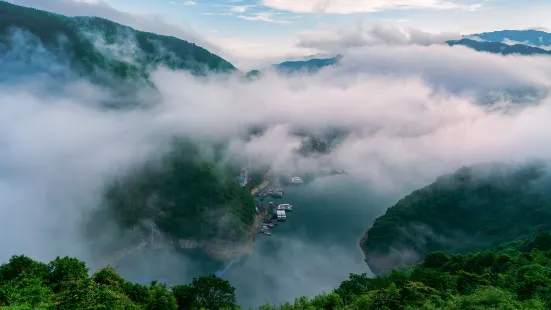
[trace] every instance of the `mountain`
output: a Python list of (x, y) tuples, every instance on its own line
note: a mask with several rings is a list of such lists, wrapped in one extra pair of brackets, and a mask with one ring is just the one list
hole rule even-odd
[(521, 166), (493, 165), (463, 168), (450, 175), (440, 177), (433, 183), (408, 195), (386, 211), (384, 215), (376, 219), (371, 227), (360, 241), (360, 245), (365, 255), (365, 260), (375, 274), (384, 274), (390, 270), (419, 262), (429, 252), (442, 250), (451, 253), (460, 253), (491, 248), (501, 243), (522, 238), (529, 238), (539, 231), (551, 229), (551, 193), (548, 189), (551, 183), (547, 165), (535, 163)]
[[(324, 68), (329, 66), (338, 65), (343, 56), (338, 54), (337, 56), (330, 58), (313, 58), (308, 60), (294, 61), (287, 61), (277, 64), (271, 66), (277, 73), (284, 75), (299, 73), (315, 73)], [(262, 72), (259, 70), (251, 70), (245, 74), (245, 77), (250, 80), (254, 80), (262, 76)]]
[[(394, 271), (387, 276), (371, 278), (365, 274), (352, 274), (330, 293), (323, 293), (312, 298), (300, 297), (279, 306), (273, 306), (267, 303), (256, 309), (262, 310), (317, 309), (348, 310), (368, 310), (391, 309), (400, 310), (423, 309), (441, 310), (456, 309), (506, 309), (543, 310), (551, 308), (551, 233), (543, 232), (530, 240), (517, 240), (504, 244), (489, 251), (470, 253), (466, 255), (447, 255), (441, 252), (434, 252), (427, 255), (421, 263), (403, 271)], [(235, 289), (228, 280), (211, 275), (194, 278), (191, 283), (169, 287), (154, 281), (147, 286), (129, 282), (118, 275), (116, 269), (106, 267), (89, 276), (89, 270), (84, 262), (69, 257), (57, 258), (47, 264), (33, 260), (25, 256), (13, 256), (9, 262), (0, 266), (0, 307), (7, 310), (40, 309), (157, 309), (167, 310), (188, 309), (241, 309), (236, 302)]]
[(546, 32), (537, 30), (500, 30), (502, 31), (497, 31), (474, 34), (469, 35), (465, 37), (475, 37), (487, 41), (501, 43), (510, 41), (526, 45), (529, 45), (538, 47), (547, 46), (551, 46), (551, 33)]
[(314, 73), (325, 67), (336, 65), (339, 63), (342, 58), (342, 55), (338, 55), (331, 58), (315, 58), (303, 61), (287, 61), (273, 66), (277, 72), (285, 74), (300, 72)]
[(450, 40), (445, 42), (451, 46), (460, 45), (468, 47), (478, 51), (506, 55), (514, 54), (527, 55), (551, 55), (551, 51), (546, 50), (541, 48), (520, 44), (509, 45), (504, 43), (497, 42), (493, 42), (479, 41), (465, 38), (458, 40)]
[[(173, 37), (144, 32), (98, 17), (67, 17), (62, 15), (16, 5), (0, 0), (0, 54), (6, 60), (31, 60), (43, 47), (56, 62), (69, 65), (71, 69), (79, 75), (84, 76), (97, 83), (110, 84), (112, 78), (122, 80), (147, 80), (152, 69), (162, 66), (166, 66), (172, 69), (187, 70), (200, 76), (211, 72), (232, 72), (237, 69), (229, 62), (192, 43)], [(39, 68), (47, 72), (48, 68)], [(35, 55), (29, 54), (32, 50)]]
[[(215, 255), (225, 248), (215, 246), (218, 242), (233, 247), (238, 256), (245, 255), (250, 244), (253, 222), (255, 218), (255, 203), (249, 189), (240, 187), (235, 178), (239, 173), (239, 168), (218, 164), (215, 159), (207, 160), (200, 153), (198, 145), (186, 139), (179, 138), (174, 140), (170, 150), (162, 156), (160, 160), (153, 160), (134, 169), (125, 176), (114, 181), (105, 188), (103, 209), (90, 216), (90, 230), (95, 231), (106, 219), (114, 218), (121, 228), (133, 231), (141, 231), (144, 239), (156, 229), (168, 243), (178, 246), (180, 239), (195, 243), (199, 248)], [(113, 251), (117, 251), (121, 244), (117, 244)]]

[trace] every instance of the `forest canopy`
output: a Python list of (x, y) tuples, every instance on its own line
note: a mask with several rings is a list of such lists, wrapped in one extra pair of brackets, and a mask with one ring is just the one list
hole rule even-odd
[(223, 167), (201, 155), (197, 145), (187, 139), (175, 139), (169, 152), (157, 160), (148, 163), (108, 186), (105, 197), (105, 203), (108, 209), (122, 226), (128, 228), (140, 225), (146, 220), (153, 220), (161, 231), (171, 237), (184, 239), (188, 238), (203, 239), (219, 238), (228, 239), (241, 239), (250, 233), (255, 214), (254, 200), (247, 188), (240, 187), (236, 180), (240, 168)]
[(361, 241), (361, 246), (366, 256), (366, 260), (376, 274), (420, 261), (429, 252), (442, 250), (451, 253), (462, 253), (492, 248), (503, 242), (525, 238), (532, 238), (537, 232), (551, 229), (551, 192), (547, 189), (551, 182), (548, 172), (548, 168), (545, 164), (537, 162), (518, 166), (495, 164), (461, 168), (454, 173), (438, 178), (434, 183), (413, 192), (388, 209), (385, 214), (377, 219)]
[[(429, 253), (421, 263), (403, 270), (395, 270), (386, 276), (371, 278), (364, 274), (353, 274), (332, 292), (321, 294), (312, 298), (300, 297), (293, 302), (275, 306), (268, 303), (257, 309), (262, 310), (307, 310), (330, 309), (334, 310), (423, 309), (510, 309), (542, 310), (551, 308), (551, 233), (539, 233), (532, 241), (517, 241), (506, 244), (489, 251), (450, 255), (439, 252)], [(13, 256), (9, 262), (0, 266), (0, 308), (13, 310), (32, 309), (73, 309), (77, 310), (100, 309), (149, 309), (153, 310), (200, 309), (220, 310), (239, 309), (235, 297), (235, 288), (226, 280), (211, 275), (194, 278), (191, 283), (169, 287), (154, 281), (147, 286), (126, 281), (117, 274), (115, 269), (109, 267), (101, 269), (90, 276), (86, 264), (75, 258), (59, 257), (47, 264), (35, 261), (25, 256)]]

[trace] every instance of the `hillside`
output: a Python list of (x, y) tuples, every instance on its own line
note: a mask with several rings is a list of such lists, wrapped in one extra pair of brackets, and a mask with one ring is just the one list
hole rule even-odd
[(487, 52), (496, 54), (509, 55), (513, 54), (524, 55), (551, 55), (551, 51), (546, 50), (541, 48), (520, 44), (509, 45), (504, 43), (498, 42), (488, 42), (472, 40), (473, 39), (462, 38), (464, 39), (446, 41), (447, 44), (451, 46), (460, 45), (468, 47), (481, 52)]
[(314, 73), (325, 67), (336, 65), (338, 64), (342, 57), (340, 54), (336, 56), (331, 58), (315, 58), (307, 60), (301, 61), (286, 61), (281, 63), (273, 66), (277, 72), (285, 74), (300, 72)]
[(502, 31), (497, 31), (474, 34), (472, 34), (466, 37), (476, 37), (486, 41), (495, 42), (501, 43), (507, 40), (520, 43), (527, 45), (538, 46), (551, 46), (551, 33), (546, 32), (537, 30), (500, 30)]
[(89, 78), (94, 82), (108, 84), (111, 78), (137, 80), (147, 79), (150, 71), (158, 66), (163, 65), (173, 69), (186, 70), (198, 75), (214, 72), (231, 72), (236, 70), (234, 66), (220, 57), (192, 43), (172, 37), (139, 31), (98, 17), (70, 17), (12, 4), (4, 1), (0, 1), (0, 54), (14, 53), (18, 59), (31, 58), (30, 50), (40, 51), (39, 42), (59, 64), (67, 64), (79, 75)]
[[(503, 245), (491, 251), (449, 256), (441, 252), (434, 252), (426, 256), (422, 263), (403, 271), (394, 271), (386, 277), (370, 278), (365, 274), (352, 274), (330, 293), (317, 295), (313, 298), (301, 297), (279, 306), (263, 305), (258, 310), (315, 310), (319, 309), (342, 310), (368, 310), (391, 309), (395, 310), (428, 309), (458, 310), (463, 309), (509, 309), (540, 310), (549, 309), (551, 305), (549, 294), (551, 290), (551, 234), (545, 231), (529, 242), (520, 240)], [(238, 310), (234, 288), (228, 281), (212, 275), (194, 278), (191, 283), (170, 287), (154, 282), (147, 286), (129, 282), (120, 277), (112, 267), (97, 270), (91, 277), (85, 263), (73, 258), (59, 257), (47, 264), (35, 261), (25, 256), (13, 256), (9, 262), (0, 266), (0, 307), (7, 310), (48, 309), (127, 309), (170, 310), (183, 309)]]
[(367, 263), (375, 274), (383, 274), (392, 269), (419, 262), (423, 256), (432, 251), (442, 250), (451, 253), (472, 251), (490, 248), (500, 243), (521, 238), (529, 238), (539, 231), (551, 229), (551, 192), (547, 189), (551, 183), (546, 166), (541, 163), (516, 167), (502, 165), (480, 166), (460, 169), (453, 174), (441, 177), (428, 186), (413, 192), (388, 209), (384, 215), (376, 219), (360, 242)]
[[(174, 142), (172, 149), (159, 160), (152, 161), (137, 169), (106, 187), (105, 198), (106, 211), (113, 215), (121, 227), (150, 229), (148, 222), (152, 221), (168, 240), (189, 239), (204, 241), (221, 240), (240, 242), (248, 239), (255, 214), (255, 206), (253, 198), (246, 188), (241, 188), (234, 179), (239, 170), (217, 165), (214, 161), (206, 160), (200, 155), (198, 146), (186, 140), (179, 139)], [(100, 216), (96, 221), (102, 221)]]

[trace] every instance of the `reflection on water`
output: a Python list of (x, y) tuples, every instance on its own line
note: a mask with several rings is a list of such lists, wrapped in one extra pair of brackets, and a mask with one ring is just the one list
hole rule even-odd
[[(365, 272), (370, 273), (358, 245), (359, 240), (374, 218), (382, 214), (393, 201), (391, 197), (380, 197), (371, 192), (360, 184), (349, 180), (347, 176), (337, 176), (317, 180), (309, 185), (284, 187), (285, 197), (281, 199), (266, 198), (265, 204), (272, 200), (277, 203), (286, 202), (294, 205), (294, 211), (288, 213), (288, 219), (274, 228), (271, 236), (258, 235), (253, 254), (246, 258), (224, 263), (211, 260), (198, 251), (190, 251), (184, 256), (172, 253), (142, 253), (132, 262), (126, 261), (119, 269), (122, 275), (127, 274), (131, 280), (138, 281), (147, 276), (173, 284), (188, 282), (195, 276), (219, 272), (235, 286), (238, 302), (244, 307), (257, 306), (266, 302), (276, 303), (291, 301), (296, 297), (303, 295), (312, 296), (334, 288), (352, 272), (357, 273)], [(152, 255), (149, 260), (143, 255)]]

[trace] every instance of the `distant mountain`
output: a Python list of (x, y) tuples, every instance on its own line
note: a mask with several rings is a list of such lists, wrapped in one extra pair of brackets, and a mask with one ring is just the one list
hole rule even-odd
[(174, 69), (188, 70), (194, 74), (201, 75), (210, 72), (231, 72), (237, 70), (232, 64), (218, 56), (192, 43), (173, 37), (144, 32), (98, 17), (68, 17), (61, 15), (0, 1), (0, 55), (6, 64), (9, 60), (25, 60), (25, 56), (31, 59), (33, 55), (28, 55), (30, 50), (39, 51), (41, 44), (54, 59), (61, 64), (68, 64), (72, 70), (83, 76), (89, 77), (92, 81), (105, 83), (107, 77), (127, 79), (147, 79), (150, 71), (162, 65)]
[(338, 54), (337, 56), (330, 58), (315, 58), (307, 60), (301, 61), (289, 61), (283, 62), (274, 66), (275, 70), (280, 73), (287, 73), (303, 72), (314, 73), (325, 67), (336, 65), (339, 63), (343, 56)]
[(376, 275), (384, 274), (391, 270), (420, 262), (427, 253), (434, 251), (443, 251), (453, 253), (461, 253), (489, 249), (502, 243), (521, 238), (531, 238), (540, 231), (551, 229), (551, 194), (548, 189), (551, 182), (548, 167), (543, 164), (537, 163), (532, 165), (518, 166), (492, 165), (463, 168), (450, 175), (440, 177), (434, 183), (413, 192), (399, 201), (382, 216), (375, 220), (360, 242), (367, 263)]
[[(343, 56), (338, 54), (337, 56), (330, 58), (313, 58), (308, 60), (294, 61), (287, 61), (277, 64), (271, 66), (277, 73), (287, 75), (285, 74), (304, 73), (316, 73), (321, 69), (330, 66), (334, 65), (338, 65)], [(258, 78), (262, 76), (262, 72), (259, 70), (251, 70), (245, 74), (245, 77), (250, 80)]]
[(469, 35), (465, 37), (476, 37), (486, 41), (493, 42), (503, 43), (509, 40), (518, 43), (540, 47), (543, 46), (551, 46), (551, 33), (546, 32), (537, 30), (502, 30), (500, 31), (488, 32), (476, 34)]
[(479, 41), (470, 39), (462, 38), (464, 39), (445, 41), (449, 46), (461, 45), (477, 50), (477, 51), (493, 53), (505, 55), (515, 54), (526, 55), (551, 55), (551, 51), (546, 50), (541, 48), (520, 44), (509, 45), (504, 43), (496, 42), (491, 42)]

